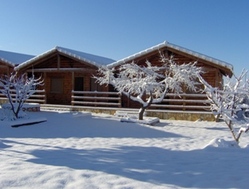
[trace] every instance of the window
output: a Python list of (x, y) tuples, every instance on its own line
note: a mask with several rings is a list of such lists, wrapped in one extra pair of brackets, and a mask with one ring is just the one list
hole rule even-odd
[(50, 92), (53, 93), (63, 93), (63, 78), (51, 78), (51, 83)]

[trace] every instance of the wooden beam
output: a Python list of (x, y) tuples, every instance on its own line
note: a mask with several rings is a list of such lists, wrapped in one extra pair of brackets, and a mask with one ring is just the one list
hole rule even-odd
[(61, 60), (60, 62), (60, 56), (58, 52), (57, 57), (57, 67), (58, 71), (60, 68), (60, 64)]
[(5, 65), (0, 65), (0, 68), (3, 69), (7, 69), (9, 67)]
[(96, 70), (84, 68), (39, 68), (37, 69), (38, 68), (32, 70), (32, 69), (27, 70), (27, 72), (33, 72), (31, 71), (36, 72), (91, 72), (89, 73), (96, 71)]
[(75, 78), (74, 80), (75, 76), (74, 72), (72, 72), (72, 79), (71, 77), (72, 81), (72, 88), (74, 91), (75, 83)]

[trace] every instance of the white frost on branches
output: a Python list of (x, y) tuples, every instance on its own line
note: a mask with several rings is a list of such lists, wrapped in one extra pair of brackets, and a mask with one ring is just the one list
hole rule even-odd
[[(248, 118), (244, 114), (245, 109), (249, 108), (249, 104), (245, 104), (248, 99), (249, 91), (248, 84), (248, 80), (246, 81), (247, 70), (246, 72), (244, 69), (239, 77), (234, 76), (234, 78), (227, 78), (222, 89), (215, 88), (210, 85), (201, 77), (199, 77), (200, 81), (204, 86), (204, 90), (211, 105), (211, 109), (216, 115), (218, 120), (221, 117), (225, 122), (229, 128), (232, 134), (234, 139), (238, 142), (242, 132), (248, 132), (248, 123), (246, 128), (242, 125), (248, 122)], [(240, 125), (240, 128), (237, 134), (236, 134), (234, 126)], [(243, 122), (238, 117), (238, 112), (242, 112), (242, 116)]]
[(41, 78), (35, 79), (34, 74), (33, 76), (29, 78), (26, 73), (20, 76), (16, 74), (11, 74), (11, 76), (5, 76), (2, 78), (0, 78), (0, 92), (6, 96), (9, 102), (10, 106), (11, 109), (14, 115), (14, 119), (20, 118), (19, 117), (19, 113), (23, 105), (28, 98), (35, 93), (36, 86), (38, 85), (42, 85), (44, 81), (41, 81)]
[[(97, 81), (100, 85), (106, 84), (110, 84), (114, 86), (116, 90), (125, 95), (132, 100), (141, 103), (141, 108), (139, 112), (139, 119), (143, 119), (143, 114), (146, 108), (147, 108), (153, 103), (160, 103), (168, 92), (174, 92), (179, 95), (182, 91), (183, 85), (187, 88), (194, 91), (196, 89), (197, 79), (198, 74), (200, 74), (202, 68), (196, 67), (195, 63), (183, 64), (178, 64), (172, 59), (174, 58), (168, 59), (161, 55), (161, 66), (154, 66), (147, 60), (143, 66), (136, 65), (134, 62), (121, 65), (116, 71), (115, 68), (110, 69), (106, 67), (99, 68), (100, 77), (95, 77)], [(147, 94), (148, 98), (144, 98)]]

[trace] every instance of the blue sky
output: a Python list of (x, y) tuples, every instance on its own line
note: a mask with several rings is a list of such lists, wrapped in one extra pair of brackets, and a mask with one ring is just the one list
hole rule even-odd
[(35, 55), (42, 53), (56, 46), (60, 46), (107, 57), (118, 60), (162, 42), (167, 41), (204, 54), (227, 62), (233, 64), (236, 73), (240, 73), (243, 68), (249, 69), (249, 0), (151, 0), (39, 0), (0, 0), (0, 49), (9, 51), (25, 53)]

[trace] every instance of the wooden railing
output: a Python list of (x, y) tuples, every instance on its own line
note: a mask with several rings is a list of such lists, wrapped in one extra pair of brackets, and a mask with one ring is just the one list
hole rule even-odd
[[(169, 110), (192, 111), (210, 111), (210, 105), (205, 94), (181, 94), (179, 95), (171, 93), (167, 94), (162, 102), (157, 104), (151, 104), (150, 108), (148, 109)], [(121, 98), (121, 96), (116, 92), (108, 92), (88, 91), (72, 91), (71, 102), (72, 105), (90, 106), (101, 107), (122, 107)]]
[[(168, 93), (162, 102), (157, 104), (152, 104), (148, 109), (158, 110), (170, 110), (191, 111), (210, 111), (210, 105), (205, 94), (184, 94), (176, 95), (178, 94)], [(72, 91), (71, 100), (71, 105), (87, 106), (98, 107), (117, 107), (122, 108), (121, 96), (118, 92), (109, 92), (87, 91)], [(31, 103), (35, 103), (46, 104), (46, 97), (45, 90), (36, 90), (34, 94), (28, 99), (25, 101)], [(0, 103), (7, 102), (7, 98), (0, 92)], [(12, 97), (15, 98), (15, 94), (13, 90)]]
[(175, 110), (192, 111), (190, 110), (199, 111), (210, 111), (210, 104), (205, 94), (186, 94), (184, 93), (179, 95), (177, 94), (169, 93), (171, 94), (167, 94), (162, 102), (157, 104), (152, 104), (150, 108), (151, 109), (160, 109), (171, 110)]
[(121, 96), (116, 92), (107, 92), (89, 91), (72, 91), (71, 102), (72, 105), (94, 106), (115, 107), (121, 107)]
[[(32, 94), (30, 98), (26, 100), (26, 102), (31, 103), (36, 103), (45, 104), (46, 102), (46, 98), (45, 91), (44, 89), (42, 90), (35, 90), (35, 93), (33, 95)], [(2, 102), (5, 101), (7, 102), (8, 100), (6, 96), (1, 93), (0, 94), (0, 99)], [(15, 90), (11, 90), (11, 96), (13, 99), (14, 100), (16, 95), (15, 92)]]

